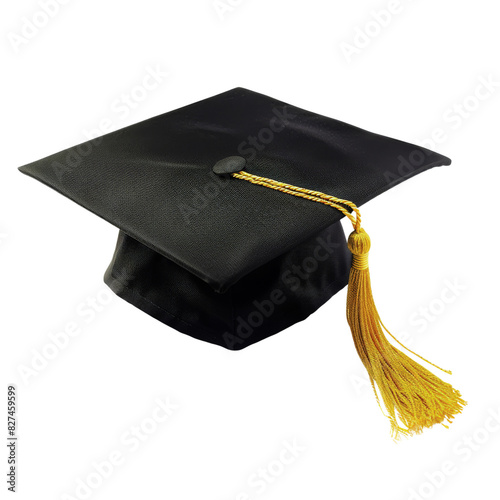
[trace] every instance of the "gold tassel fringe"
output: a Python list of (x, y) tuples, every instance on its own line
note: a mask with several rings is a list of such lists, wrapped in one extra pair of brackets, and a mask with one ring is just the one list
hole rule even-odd
[[(394, 338), (382, 323), (373, 299), (368, 264), (368, 252), (370, 248), (370, 238), (364, 230), (360, 228), (359, 232), (353, 231), (348, 240), (348, 246), (353, 254), (353, 261), (349, 279), (347, 302), (347, 319), (350, 326), (357, 351), (367, 371), (379, 405), (380, 400), (377, 387), (390, 420), (393, 438), (397, 439), (402, 435), (419, 434), (424, 428), (446, 421), (450, 423), (456, 414), (461, 412), (466, 403), (458, 391), (425, 368), (391, 344), (384, 335), (384, 330)], [(413, 352), (409, 351), (435, 367), (441, 369)]]

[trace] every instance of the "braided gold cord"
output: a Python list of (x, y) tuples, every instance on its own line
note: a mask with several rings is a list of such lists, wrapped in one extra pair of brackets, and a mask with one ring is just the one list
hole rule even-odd
[[(276, 190), (281, 192), (313, 201), (332, 207), (338, 210), (350, 220), (357, 233), (361, 228), (361, 215), (359, 209), (353, 202), (335, 197), (321, 192), (295, 186), (271, 179), (248, 173), (244, 171), (232, 173), (233, 177)], [(352, 214), (346, 207), (352, 208)]]

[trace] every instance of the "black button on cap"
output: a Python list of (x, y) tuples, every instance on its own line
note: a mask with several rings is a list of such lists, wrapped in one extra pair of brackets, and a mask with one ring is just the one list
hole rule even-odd
[(240, 156), (230, 156), (220, 160), (214, 165), (212, 169), (215, 174), (219, 175), (223, 175), (235, 173), (240, 171), (244, 169), (246, 164), (246, 159)]

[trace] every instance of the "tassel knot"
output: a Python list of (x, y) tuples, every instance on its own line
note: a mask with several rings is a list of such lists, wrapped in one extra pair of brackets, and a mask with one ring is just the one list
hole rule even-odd
[(361, 228), (357, 231), (353, 231), (349, 236), (347, 244), (349, 249), (353, 255), (359, 256), (363, 255), (368, 254), (371, 246), (371, 241), (369, 235)]
[(352, 268), (360, 271), (368, 269), (368, 255), (371, 245), (370, 237), (368, 235), (361, 227), (358, 231), (353, 231), (348, 238), (348, 247), (353, 255)]

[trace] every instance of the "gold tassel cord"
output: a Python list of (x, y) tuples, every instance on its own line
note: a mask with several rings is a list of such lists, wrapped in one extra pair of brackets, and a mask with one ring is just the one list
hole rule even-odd
[[(351, 221), (355, 230), (360, 231), (361, 215), (357, 206), (352, 202), (348, 200), (344, 200), (328, 194), (299, 187), (263, 177), (248, 173), (244, 171), (230, 174), (236, 178), (248, 181), (254, 184), (266, 187), (289, 194), (327, 205), (337, 209)], [(356, 215), (352, 215), (343, 205), (349, 207)]]
[(369, 236), (361, 227), (361, 216), (358, 208), (353, 202), (322, 193), (240, 171), (232, 174), (233, 177), (288, 194), (327, 205), (338, 210), (350, 220), (354, 229), (348, 240), (348, 247), (353, 255), (353, 259), (349, 279), (347, 298), (347, 319), (352, 332), (354, 343), (359, 356), (368, 373), (379, 407), (382, 400), (391, 424), (392, 435), (396, 439), (403, 435), (415, 434), (437, 423), (451, 422), (456, 414), (460, 414), (466, 403), (458, 391), (391, 344), (384, 335), (384, 331), (402, 347), (428, 364), (449, 374), (452, 372), (443, 369), (408, 349), (395, 338), (382, 323), (373, 299), (368, 264), (368, 254), (371, 244)]

